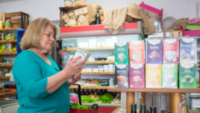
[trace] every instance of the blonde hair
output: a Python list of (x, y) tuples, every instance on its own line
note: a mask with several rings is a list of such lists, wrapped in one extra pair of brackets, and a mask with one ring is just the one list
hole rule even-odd
[[(26, 31), (25, 32), (24, 37), (23, 35), (22, 39), (20, 43), (20, 46), (21, 50), (26, 50), (30, 48), (40, 48), (40, 42), (39, 44), (40, 39), (42, 36), (46, 27), (49, 25), (53, 28), (54, 32), (54, 37), (56, 41), (57, 29), (56, 25), (52, 23), (49, 19), (45, 18), (39, 18), (35, 20), (30, 23)], [(51, 55), (51, 50), (46, 54)], [(56, 42), (55, 40), (53, 45), (55, 45), (55, 41)]]

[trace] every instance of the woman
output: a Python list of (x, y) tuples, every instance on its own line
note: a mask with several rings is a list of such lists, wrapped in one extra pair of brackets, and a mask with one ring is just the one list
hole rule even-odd
[(72, 76), (81, 71), (81, 67), (84, 65), (86, 60), (78, 61), (81, 57), (70, 58), (66, 64), (63, 70), (60, 71), (58, 66), (49, 55), (54, 44), (55, 43), (57, 30), (55, 25), (49, 20), (44, 18), (38, 18), (30, 23), (20, 43), (20, 47), (23, 51), (19, 54), (15, 60), (15, 63), (13, 67), (13, 73), (14, 79), (16, 83), (18, 92), (18, 99), (20, 106), (17, 113), (69, 113), (70, 103), (69, 96), (68, 87), (76, 82), (81, 78), (80, 75), (76, 78), (72, 78)]

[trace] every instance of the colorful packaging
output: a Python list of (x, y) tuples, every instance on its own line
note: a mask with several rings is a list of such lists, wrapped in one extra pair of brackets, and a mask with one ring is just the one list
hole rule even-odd
[(4, 53), (5, 52), (6, 44), (0, 44), (0, 49), (1, 47), (0, 53)]
[(146, 61), (147, 59), (146, 63), (149, 64), (162, 64), (163, 59), (161, 58), (163, 58), (162, 55), (162, 40), (156, 39), (150, 39), (152, 40), (147, 40), (146, 43), (147, 43), (146, 48)]
[(146, 78), (146, 88), (161, 88), (161, 64), (146, 64), (146, 74), (145, 72)]
[(179, 39), (167, 39), (163, 40), (163, 63), (167, 63), (165, 64), (172, 63), (179, 63)]
[(144, 70), (145, 72), (144, 68), (144, 64), (131, 64), (129, 70), (129, 82), (130, 88), (145, 88), (145, 73)]
[(197, 40), (193, 38), (182, 38), (184, 39), (180, 39), (180, 63), (184, 64), (185, 63), (196, 63), (197, 61), (197, 48), (196, 50), (197, 46)]
[(129, 81), (128, 80), (129, 76), (128, 72), (129, 68), (128, 70), (128, 65), (116, 65), (115, 68), (115, 87), (124, 88), (128, 88), (129, 86)]
[(179, 67), (179, 87), (183, 89), (185, 88), (187, 89), (191, 89), (195, 88), (193, 89), (197, 88), (196, 77), (196, 65), (194, 64), (180, 64)]
[(115, 63), (116, 65), (121, 64), (128, 65), (129, 63), (129, 58), (128, 43), (126, 42), (117, 42), (115, 45), (115, 51), (114, 49), (115, 57)]
[(162, 88), (178, 88), (178, 64), (162, 64)]
[(145, 50), (144, 41), (132, 41), (130, 42), (129, 43), (129, 56), (130, 54), (129, 58), (130, 64), (145, 64), (145, 60), (144, 56)]

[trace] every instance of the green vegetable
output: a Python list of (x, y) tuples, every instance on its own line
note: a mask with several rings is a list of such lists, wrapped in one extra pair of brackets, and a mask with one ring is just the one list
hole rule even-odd
[(102, 102), (100, 98), (93, 98), (92, 100), (92, 104), (93, 103), (101, 102), (100, 103)]
[(90, 96), (81, 96), (81, 100), (83, 103), (87, 103), (92, 102), (92, 100)]
[(74, 103), (71, 103), (70, 108), (78, 109), (87, 110), (92, 108), (90, 106), (80, 105), (80, 104), (76, 102), (72, 102)]
[(103, 95), (102, 94), (101, 101), (102, 99), (102, 103), (111, 103), (111, 102), (114, 98), (111, 94), (107, 93)]
[(90, 107), (93, 109), (98, 109), (98, 107), (99, 109), (98, 104), (94, 104)]

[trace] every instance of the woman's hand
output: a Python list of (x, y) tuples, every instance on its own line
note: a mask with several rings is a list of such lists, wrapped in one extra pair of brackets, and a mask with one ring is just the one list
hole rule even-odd
[(71, 77), (71, 78), (67, 80), (68, 84), (68, 86), (72, 85), (81, 79), (81, 73), (80, 75), (76, 77), (77, 78)]
[(72, 76), (76, 74), (81, 71), (83, 66), (85, 65), (86, 61), (86, 59), (78, 61), (80, 58), (81, 60), (81, 56), (74, 58), (73, 57), (69, 58), (64, 69), (63, 70), (67, 75), (71, 77)]

